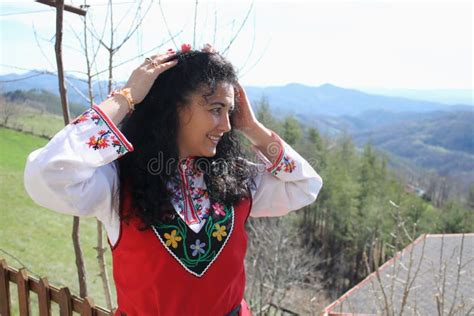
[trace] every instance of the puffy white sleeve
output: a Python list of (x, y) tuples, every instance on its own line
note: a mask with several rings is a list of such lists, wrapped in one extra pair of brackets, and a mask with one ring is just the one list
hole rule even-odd
[(257, 175), (255, 179), (256, 188), (251, 192), (253, 201), (250, 216), (255, 217), (266, 217), (281, 216), (310, 204), (315, 201), (322, 186), (323, 182), (319, 175), (306, 160), (302, 157), (289, 145), (280, 138), (276, 133), (272, 132), (275, 141), (280, 143), (280, 151), (277, 159), (273, 165), (257, 148), (253, 148), (264, 164), (257, 165)]
[(120, 229), (120, 221), (118, 212), (119, 202), (118, 194), (119, 182), (116, 164), (115, 160), (129, 151), (133, 151), (133, 147), (107, 116), (99, 108), (94, 106), (78, 117), (54, 136), (47, 145), (31, 153), (27, 159), (24, 175), (24, 182), (25, 188), (30, 197), (39, 205), (58, 212), (78, 216), (95, 216), (104, 224), (112, 245), (117, 241)]

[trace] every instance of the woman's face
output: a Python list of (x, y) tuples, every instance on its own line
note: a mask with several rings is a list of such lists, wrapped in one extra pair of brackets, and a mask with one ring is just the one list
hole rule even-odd
[(219, 141), (223, 134), (230, 131), (231, 127), (229, 117), (230, 113), (234, 108), (234, 87), (229, 83), (222, 82), (217, 84), (216, 89), (213, 95), (207, 97), (207, 101), (203, 96), (206, 92), (201, 90), (194, 93), (189, 97), (189, 104), (185, 105), (179, 112), (179, 127), (177, 139), (179, 150), (180, 159), (193, 156), (213, 157), (216, 153), (216, 148)]

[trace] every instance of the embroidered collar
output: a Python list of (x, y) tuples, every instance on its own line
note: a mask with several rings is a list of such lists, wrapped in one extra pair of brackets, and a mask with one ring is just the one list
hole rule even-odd
[(179, 162), (176, 176), (166, 184), (171, 197), (171, 203), (179, 217), (174, 218), (171, 222), (157, 224), (153, 226), (154, 232), (168, 252), (190, 273), (197, 277), (202, 277), (223, 250), (234, 229), (234, 207), (227, 208), (217, 202), (211, 205), (210, 196), (204, 180), (204, 173), (196, 166), (196, 157), (189, 157)]
[(176, 212), (191, 230), (198, 233), (205, 224), (211, 212), (221, 215), (225, 215), (224, 206), (219, 203), (214, 203), (211, 205), (210, 197), (204, 179), (204, 174), (196, 165), (196, 161), (195, 157), (189, 157), (180, 161), (178, 165), (178, 171), (175, 178), (167, 183), (167, 189), (171, 197), (171, 202)]
[(196, 163), (196, 157), (192, 156), (189, 156), (189, 157), (181, 159), (178, 164), (178, 169), (181, 174), (186, 174), (190, 176), (198, 176), (202, 174), (202, 171), (197, 168)]

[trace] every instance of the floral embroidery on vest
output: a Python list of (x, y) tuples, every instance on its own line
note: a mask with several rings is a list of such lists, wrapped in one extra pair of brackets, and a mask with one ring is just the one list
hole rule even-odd
[(156, 235), (159, 239), (161, 243), (174, 258), (190, 273), (198, 277), (202, 277), (222, 251), (232, 234), (234, 226), (234, 210), (232, 206), (231, 208), (224, 208), (223, 215), (215, 216), (209, 216), (203, 228), (197, 233), (190, 229), (183, 219), (179, 216), (175, 216), (170, 222), (162, 222), (152, 227)]

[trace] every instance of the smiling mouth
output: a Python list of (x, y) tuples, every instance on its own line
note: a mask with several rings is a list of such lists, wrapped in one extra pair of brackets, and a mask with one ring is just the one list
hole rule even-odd
[(212, 136), (208, 135), (208, 137), (207, 135), (208, 139), (212, 140), (210, 141), (212, 142), (216, 145), (217, 145), (219, 141), (221, 138), (221, 137)]

